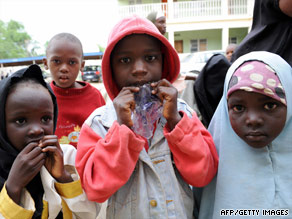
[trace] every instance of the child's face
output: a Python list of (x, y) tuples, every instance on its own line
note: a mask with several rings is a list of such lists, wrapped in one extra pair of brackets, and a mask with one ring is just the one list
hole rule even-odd
[(85, 62), (82, 58), (82, 51), (81, 47), (78, 43), (67, 41), (63, 39), (55, 39), (48, 50), (46, 59), (44, 59), (44, 64), (46, 68), (50, 70), (53, 79), (57, 86), (61, 88), (70, 88), (75, 87), (75, 81), (80, 71), (83, 69)]
[(52, 99), (49, 93), (45, 88), (40, 85), (34, 84), (19, 84), (9, 95), (7, 99), (5, 108), (6, 130), (7, 136), (10, 142), (14, 147), (20, 151), (30, 143), (33, 142), (38, 142), (42, 139), (44, 135), (53, 135), (54, 123), (53, 119), (54, 117), (54, 108)]
[(226, 56), (229, 62), (231, 59), (232, 55), (234, 51), (233, 49), (227, 49), (226, 52)]
[(249, 92), (238, 90), (231, 94), (228, 100), (228, 109), (231, 125), (236, 134), (249, 145), (255, 148), (260, 148), (266, 146), (274, 140), (280, 133), (284, 127), (286, 120), (287, 109), (285, 105), (276, 100), (265, 95), (253, 92)]
[(116, 83), (119, 89), (129, 86), (142, 85), (146, 83), (160, 80), (162, 76), (162, 62), (161, 46), (160, 42), (156, 39), (148, 35), (140, 34), (135, 34), (126, 37), (119, 42), (114, 49), (112, 54), (111, 61), (113, 72), (113, 76)]

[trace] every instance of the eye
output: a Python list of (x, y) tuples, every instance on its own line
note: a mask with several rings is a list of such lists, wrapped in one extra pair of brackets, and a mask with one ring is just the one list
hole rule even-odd
[(273, 110), (277, 108), (278, 104), (273, 102), (268, 102), (270, 103), (266, 103), (264, 106), (265, 109), (268, 110)]
[(239, 113), (244, 111), (244, 107), (241, 105), (234, 105), (232, 108), (233, 111)]
[(149, 55), (145, 57), (146, 61), (150, 61), (150, 62), (155, 60), (157, 57), (153, 55)]
[(59, 64), (60, 62), (60, 60), (58, 59), (53, 59), (52, 62), (56, 64)]
[(50, 116), (43, 116), (41, 119), (42, 122), (45, 123), (49, 123), (52, 119), (52, 117)]
[(72, 60), (70, 60), (69, 63), (71, 65), (73, 65), (77, 63), (76, 61)]
[(120, 60), (121, 63), (129, 63), (130, 62), (130, 58), (126, 57), (122, 58)]
[(16, 120), (15, 122), (17, 123), (15, 124), (22, 125), (26, 123), (26, 119), (24, 118), (20, 118)]

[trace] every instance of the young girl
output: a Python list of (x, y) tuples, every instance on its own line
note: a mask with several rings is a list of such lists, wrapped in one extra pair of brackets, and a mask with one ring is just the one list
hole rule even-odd
[[(213, 136), (219, 155), (219, 164), (217, 177), (203, 191), (199, 218), (205, 219), (212, 218), (220, 218), (220, 216), (238, 216), (242, 215), (259, 218), (271, 215), (279, 218), (292, 212), (292, 191), (291, 187), (292, 177), (291, 167), (292, 163), (292, 140), (291, 136), (292, 126), (291, 116), (292, 102), (292, 73), (291, 66), (278, 55), (267, 52), (253, 52), (239, 58), (229, 69), (226, 77), (223, 96), (211, 122), (209, 130)], [(243, 211), (244, 209), (253, 211)]]
[(100, 208), (95, 203), (88, 201), (86, 196), (81, 187), (80, 181), (74, 167), (76, 150), (72, 145), (59, 145), (57, 138), (54, 134), (57, 118), (57, 108), (56, 99), (53, 93), (43, 79), (41, 70), (37, 65), (33, 65), (28, 68), (20, 70), (0, 82), (0, 99), (1, 103), (0, 110), (0, 184), (1, 188), (0, 199), (0, 218), (58, 218), (63, 215), (63, 218), (95, 218)]

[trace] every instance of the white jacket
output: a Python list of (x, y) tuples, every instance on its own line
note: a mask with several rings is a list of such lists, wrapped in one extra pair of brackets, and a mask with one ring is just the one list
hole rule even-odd
[[(72, 177), (74, 181), (69, 183), (62, 184), (55, 181), (55, 180), (49, 173), (45, 167), (42, 167), (40, 173), (44, 191), (44, 199), (43, 197), (44, 208), (42, 214), (42, 218), (46, 218), (53, 219), (57, 217), (58, 213), (62, 210), (63, 214), (63, 218), (73, 218), (95, 219), (100, 211), (100, 205), (97, 203), (89, 201), (81, 186), (80, 180), (75, 167), (75, 163), (76, 149), (70, 145), (60, 145), (63, 151), (65, 167)], [(29, 193), (25, 188), (22, 192), (20, 205), (18, 205), (7, 195), (6, 186), (4, 186), (0, 194), (0, 218), (12, 219), (19, 218), (24, 219), (32, 217), (35, 210), (34, 201)]]

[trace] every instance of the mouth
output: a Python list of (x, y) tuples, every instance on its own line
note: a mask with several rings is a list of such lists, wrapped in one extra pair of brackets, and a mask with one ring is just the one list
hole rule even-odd
[(144, 85), (145, 84), (152, 83), (144, 80), (140, 80), (142, 81), (136, 81), (136, 82), (132, 84), (132, 86), (136, 86), (139, 87)]
[(69, 79), (69, 77), (65, 75), (61, 75), (59, 78), (60, 81), (68, 81)]
[(266, 137), (266, 135), (262, 132), (256, 131), (251, 132), (247, 133), (246, 138), (251, 141), (261, 141), (265, 139)]

